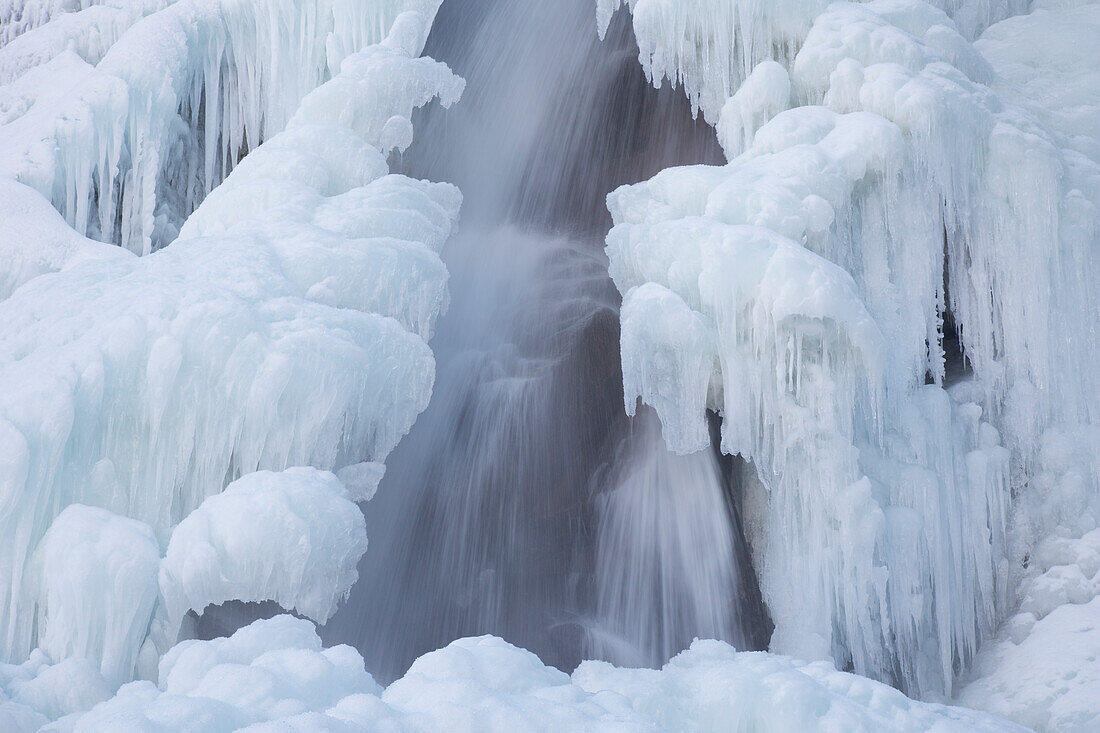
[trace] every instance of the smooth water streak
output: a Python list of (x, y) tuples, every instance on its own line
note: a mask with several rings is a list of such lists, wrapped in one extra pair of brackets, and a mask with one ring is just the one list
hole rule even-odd
[(765, 644), (767, 624), (743, 543), (729, 474), (710, 451), (682, 458), (666, 452), (656, 418), (646, 412), (631, 422), (623, 409), (618, 337), (618, 297), (607, 274), (602, 242), (610, 223), (603, 199), (620, 184), (641, 180), (670, 165), (722, 161), (712, 129), (691, 118), (690, 107), (677, 90), (651, 88), (637, 64), (637, 50), (626, 17), (618, 17), (604, 43), (598, 41), (592, 0), (531, 3), (520, 0), (446, 0), (435, 23), (426, 53), (447, 63), (469, 83), (463, 101), (451, 110), (431, 109), (417, 121), (417, 140), (401, 162), (410, 176), (455, 182), (465, 195), (461, 232), (445, 248), (452, 302), (431, 343), (439, 364), (432, 403), (388, 461), (387, 474), (366, 512), (370, 545), (350, 600), (326, 629), (327, 640), (356, 644), (379, 679), (393, 679), (417, 656), (462, 636), (492, 633), (536, 652), (546, 662), (567, 669), (592, 656), (623, 664), (659, 665), (699, 636), (725, 639), (744, 649)]

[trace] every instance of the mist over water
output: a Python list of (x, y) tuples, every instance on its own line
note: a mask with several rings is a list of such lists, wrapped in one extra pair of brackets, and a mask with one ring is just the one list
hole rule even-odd
[(665, 450), (656, 418), (645, 409), (632, 421), (623, 410), (618, 334), (618, 296), (607, 274), (602, 241), (611, 223), (604, 204), (607, 192), (673, 165), (723, 161), (712, 129), (693, 118), (680, 91), (652, 89), (640, 69), (630, 26), (621, 12), (603, 43), (598, 40), (592, 0), (445, 0), (425, 53), (448, 64), (469, 83), (462, 102), (450, 110), (428, 109), (417, 122), (417, 140), (399, 163), (408, 176), (455, 182), (465, 194), (461, 230), (445, 249), (452, 302), (431, 343), (437, 359), (437, 378), (431, 405), (387, 462), (387, 474), (366, 513), (370, 544), (350, 599), (325, 629), (326, 641), (352, 643), (362, 651), (371, 672), (384, 681), (398, 677), (417, 656), (464, 636), (494, 633), (566, 670), (593, 656), (628, 665), (659, 665), (698, 637), (725, 639), (740, 648), (758, 648), (767, 642), (767, 625), (740, 528), (730, 467), (710, 451), (683, 458)]

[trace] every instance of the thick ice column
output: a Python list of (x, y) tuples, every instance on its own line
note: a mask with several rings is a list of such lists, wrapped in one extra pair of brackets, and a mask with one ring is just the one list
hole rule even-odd
[(53, 521), (36, 550), (30, 566), (31, 585), (36, 591), (32, 601), (37, 610), (36, 626), (38, 646), (56, 662), (73, 657), (91, 661), (98, 666), (105, 679), (115, 687), (132, 679), (140, 648), (147, 634), (158, 592), (156, 579), (160, 561), (160, 549), (152, 529), (144, 523), (116, 515), (103, 509), (75, 504), (69, 506)]

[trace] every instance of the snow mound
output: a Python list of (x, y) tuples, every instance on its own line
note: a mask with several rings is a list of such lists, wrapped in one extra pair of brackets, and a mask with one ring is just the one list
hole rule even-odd
[[(41, 652), (37, 652), (28, 661), (18, 666), (0, 664), (0, 722), (6, 732), (18, 733), (35, 731), (54, 720), (83, 713), (100, 703), (111, 698), (117, 685), (111, 685), (103, 678), (95, 664), (85, 658), (73, 657), (54, 664)], [(10, 695), (11, 700), (5, 701), (5, 695)]]
[(285, 615), (258, 621), (230, 636), (210, 641), (185, 641), (172, 648), (161, 660), (157, 684), (143, 680), (124, 685), (116, 696), (75, 720), (74, 732), (111, 730), (234, 731), (259, 722), (292, 718), (308, 711), (325, 711), (349, 696), (376, 694), (380, 689), (364, 670), (362, 658), (351, 647), (339, 646), (324, 650), (311, 622)]
[(910, 700), (896, 689), (856, 675), (839, 672), (826, 662), (807, 663), (786, 657), (757, 652), (742, 653), (719, 641), (697, 641), (659, 670), (641, 669), (618, 669), (604, 662), (584, 662), (573, 674), (573, 682), (588, 692), (615, 692), (629, 699), (634, 710), (654, 718), (662, 730), (694, 731), (745, 730), (765, 732), (841, 730), (846, 731), (1023, 731), (1009, 722), (968, 710)]
[(300, 613), (322, 623), (327, 622), (358, 577), (356, 567), (368, 544), (362, 515), (336, 476), (310, 468), (294, 468), (278, 473), (264, 471), (252, 473), (229, 485), (222, 493), (210, 497), (174, 528), (159, 575), (168, 640), (174, 641), (186, 612), (193, 610), (200, 614), (209, 605), (219, 605), (229, 600), (252, 601), (273, 600), (286, 609)]
[(357, 651), (345, 646), (323, 649), (310, 622), (280, 615), (251, 624), (225, 639), (182, 642), (164, 655), (157, 682), (135, 682), (121, 687), (117, 696), (63, 722), (72, 731), (126, 730), (217, 731), (345, 731), (368, 730), (435, 731), (533, 731), (578, 730), (601, 731), (827, 730), (864, 731), (1014, 731), (1014, 725), (983, 713), (912, 701), (893, 688), (831, 668), (761, 653), (739, 653), (722, 642), (697, 642), (660, 670), (615, 668), (605, 663), (586, 662), (571, 676), (542, 664), (536, 656), (494, 637), (461, 639), (417, 659), (403, 677), (384, 690), (366, 673)]

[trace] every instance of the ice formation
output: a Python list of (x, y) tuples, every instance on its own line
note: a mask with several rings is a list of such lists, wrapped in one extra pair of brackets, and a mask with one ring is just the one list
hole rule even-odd
[[(455, 187), (388, 174), (387, 155), (410, 145), (414, 108), (458, 100), (464, 85), (446, 66), (420, 56), (439, 0), (0, 0), (0, 537), (0, 730), (441, 730), (1013, 730), (994, 716), (912, 700), (871, 676), (921, 698), (950, 698), (1046, 730), (1089, 730), (1099, 723), (1100, 471), (1097, 236), (1100, 231), (1100, 90), (1089, 55), (1100, 35), (1100, 6), (1081, 0), (872, 0), (596, 0), (600, 33), (620, 6), (629, 9), (647, 77), (676, 84), (716, 130), (729, 164), (672, 169), (611, 194), (610, 271), (620, 292), (626, 410), (655, 407), (670, 447), (687, 454), (709, 446), (708, 409), (722, 416), (721, 450), (743, 456), (745, 528), (775, 631), (769, 655), (699, 640), (658, 671), (586, 662), (571, 676), (494, 637), (463, 639), (421, 658), (384, 691), (351, 647), (324, 648), (310, 620), (279, 615), (213, 641), (178, 640), (184, 616), (230, 600), (269, 601), (323, 624), (352, 584), (368, 539), (356, 505), (374, 496), (390, 452), (428, 403), (436, 366), (427, 342), (448, 300), (448, 271), (438, 255), (456, 223), (461, 197)], [(676, 507), (627, 473), (602, 510), (675, 520)], [(729, 557), (683, 558), (716, 594), (729, 593)], [(599, 608), (612, 625), (620, 613), (613, 583)], [(646, 566), (652, 548), (623, 542), (633, 562)], [(722, 496), (682, 497), (720, 510)]]
[[(1059, 132), (1001, 95), (993, 68), (941, 10), (917, 0), (883, 0), (818, 7), (811, 3), (665, 3), (631, 2), (647, 74), (677, 82), (717, 128), (729, 165), (672, 169), (608, 196), (615, 225), (607, 239), (612, 274), (622, 294), (624, 394), (629, 412), (638, 397), (660, 413), (670, 446), (685, 453), (706, 447), (705, 408), (722, 415), (722, 449), (751, 461), (746, 514), (755, 563), (776, 628), (772, 651), (828, 659), (920, 695), (950, 696), (953, 682), (1010, 603), (1011, 560), (1019, 560), (1028, 541), (1007, 533), (1011, 498), (1032, 480), (1045, 432), (1097, 422), (1100, 390), (1096, 377), (1097, 202), (1095, 164), (1068, 148)], [(1003, 5), (951, 3), (972, 34), (1010, 10)], [(947, 319), (954, 319), (970, 374), (946, 373)], [(737, 21), (714, 24), (715, 6)], [(1080, 490), (1096, 495), (1095, 475)]]
[(61, 660), (72, 658), (97, 661), (104, 679), (116, 687), (132, 678), (139, 650), (146, 636), (158, 593), (157, 574), (160, 563), (160, 549), (152, 528), (139, 521), (119, 516), (100, 508), (74, 504), (65, 508), (52, 523), (36, 549), (29, 568), (30, 582), (36, 587), (36, 633), (39, 648), (52, 659)]
[[(273, 600), (323, 622), (356, 578), (355, 566), (366, 545), (362, 516), (352, 500), (367, 500), (380, 476), (380, 464), (429, 401), (435, 364), (426, 341), (447, 301), (447, 273), (437, 254), (459, 215), (460, 196), (454, 187), (389, 175), (384, 155), (410, 143), (412, 110), (438, 97), (450, 106), (464, 86), (444, 65), (419, 57), (436, 4), (395, 3), (242, 3), (181, 1), (124, 35), (81, 84), (122, 69), (169, 92), (173, 81), (202, 74), (208, 49), (215, 66), (225, 60), (227, 35), (286, 32), (285, 44), (326, 57), (340, 73), (307, 95), (330, 67), (297, 65), (294, 55), (264, 61), (305, 75), (264, 95), (223, 87), (235, 105), (261, 104), (265, 139), (190, 219), (185, 237), (143, 258), (86, 239), (61, 222), (40, 192), (9, 178), (2, 180), (3, 255), (13, 264), (0, 312), (0, 523), (0, 598), (5, 609), (0, 656), (24, 664), (20, 679), (42, 668), (87, 663), (107, 691), (156, 667), (156, 653), (172, 645), (182, 614), (230, 599)], [(120, 119), (77, 117), (57, 119), (110, 135), (143, 134)], [(66, 90), (42, 90), (56, 97), (43, 111), (40, 98), (13, 125), (75, 97)], [(343, 469), (353, 494), (331, 475), (306, 468), (271, 474), (294, 465)], [(32, 704), (51, 719), (79, 705)], [(171, 40), (178, 42), (146, 57), (128, 52)], [(228, 66), (244, 79), (266, 65)], [(5, 155), (34, 136), (5, 138)], [(170, 96), (158, 113), (176, 115), (178, 99)], [(231, 132), (238, 121), (231, 115), (215, 122)], [(304, 35), (291, 16), (317, 32)], [(106, 100), (88, 91), (92, 107)]]
[(90, 260), (126, 260), (131, 253), (116, 246), (87, 239), (77, 234), (38, 192), (13, 180), (0, 178), (0, 201), (4, 201), (4, 212), (0, 220), (0, 253), (4, 266), (0, 273), (0, 301), (6, 299), (21, 285), (40, 275), (64, 270)]
[(5, 0), (0, 6), (0, 84), (6, 84), (23, 76), (28, 70), (42, 65), (65, 52), (69, 52), (88, 64), (95, 65), (130, 26), (142, 18), (166, 7), (175, 0), (21, 0)]
[(181, 622), (188, 611), (202, 612), (208, 605), (218, 605), (230, 600), (251, 601), (273, 600), (283, 607), (323, 623), (328, 620), (357, 578), (356, 565), (368, 546), (361, 513), (335, 475), (310, 468), (293, 468), (281, 473), (261, 471), (246, 475), (200, 505), (173, 529), (159, 573), (159, 585), (163, 600), (159, 631), (167, 642), (176, 640)]
[[(696, 111), (700, 111), (711, 124), (718, 123), (722, 106), (760, 62), (772, 60), (790, 64), (819, 15), (828, 8), (840, 9), (840, 5), (823, 0), (596, 0), (599, 32), (605, 34), (616, 9), (626, 6), (631, 10), (640, 53), (639, 59), (649, 78), (659, 87), (665, 80), (682, 87)], [(966, 42), (956, 36), (959, 29), (972, 39), (993, 22), (1028, 10), (1028, 0), (931, 0), (932, 5), (947, 11), (954, 20), (936, 20), (931, 26), (936, 37), (958, 48), (966, 48)], [(838, 48), (844, 46), (843, 34), (837, 34)]]
[[(25, 59), (14, 56), (23, 37), (35, 49), (46, 47), (67, 65), (63, 73), (50, 74), (57, 82), (37, 91), (24, 113), (0, 127), (6, 143), (0, 157), (0, 175), (16, 178), (48, 197), (77, 231), (145, 254), (173, 240), (186, 217), (246, 153), (283, 128), (305, 94), (339, 71), (349, 53), (379, 40), (400, 13), (407, 10), (433, 15), (441, 0), (263, 0), (254, 4), (232, 0), (181, 0), (175, 3), (146, 1), (120, 4), (109, 31), (102, 30), (98, 11), (108, 11), (108, 5), (95, 5), (78, 13), (64, 13), (0, 48), (0, 67), (7, 82), (44, 58)], [(48, 39), (36, 38), (60, 23), (74, 25), (73, 34), (111, 44), (104, 54), (76, 48), (64, 32)]]

